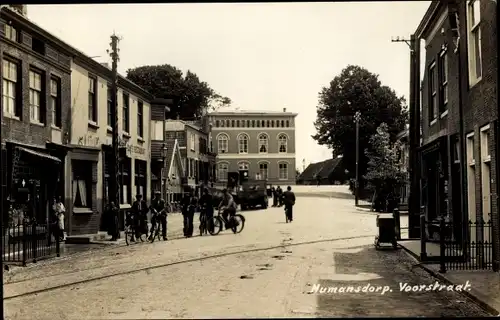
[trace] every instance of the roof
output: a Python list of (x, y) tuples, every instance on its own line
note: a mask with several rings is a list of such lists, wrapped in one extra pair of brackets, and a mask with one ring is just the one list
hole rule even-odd
[[(15, 21), (36, 32), (45, 38), (51, 41), (55, 45), (62, 49), (72, 56), (73, 60), (74, 58), (98, 71), (104, 75), (111, 77), (111, 69), (94, 60), (79, 50), (53, 35), (32, 21), (8, 7), (0, 7), (5, 10), (1, 10), (0, 13), (6, 17)], [(150, 100), (154, 99), (153, 95), (134, 83), (122, 76), (118, 74), (118, 85), (125, 87), (137, 94), (139, 94)]]
[(415, 34), (417, 38), (421, 38), (423, 34), (427, 31), (442, 4), (441, 1), (432, 1), (430, 5), (419, 24), (415, 32)]
[(298, 179), (301, 180), (313, 180), (317, 178), (318, 175), (321, 178), (326, 178), (330, 176), (339, 165), (342, 160), (341, 156), (336, 158), (330, 159), (321, 162), (315, 163), (311, 163), (300, 175)]
[(295, 117), (298, 115), (297, 113), (280, 111), (269, 111), (261, 110), (263, 111), (251, 110), (235, 110), (233, 111), (229, 111), (213, 112), (206, 114), (209, 116), (244, 116), (248, 115), (261, 116), (291, 116)]

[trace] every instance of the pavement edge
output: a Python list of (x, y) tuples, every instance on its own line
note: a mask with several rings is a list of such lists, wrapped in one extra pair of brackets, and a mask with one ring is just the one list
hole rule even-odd
[[(433, 277), (449, 285), (456, 285), (453, 282), (438, 272), (435, 271), (428, 267), (418, 259), (417, 255), (398, 243), (398, 247), (402, 248), (408, 255), (417, 262), (417, 266), (424, 270)], [(458, 293), (467, 297), (476, 303), (482, 308), (493, 316), (500, 316), (500, 310), (498, 310), (490, 304), (484, 301), (472, 292), (466, 291), (457, 292)]]

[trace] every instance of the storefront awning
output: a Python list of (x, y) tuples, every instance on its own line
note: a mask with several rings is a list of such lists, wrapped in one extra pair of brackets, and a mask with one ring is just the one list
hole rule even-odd
[(48, 159), (54, 161), (58, 163), (61, 163), (61, 160), (58, 158), (43, 152), (39, 151), (37, 151), (21, 147), (17, 147), (18, 150), (32, 155), (37, 156), (41, 158)]

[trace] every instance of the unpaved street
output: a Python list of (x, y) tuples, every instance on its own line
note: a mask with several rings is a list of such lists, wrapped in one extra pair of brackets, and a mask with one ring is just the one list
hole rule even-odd
[[(286, 225), (282, 208), (244, 212), (247, 219), (245, 228), (241, 234), (234, 235), (226, 231), (215, 237), (207, 236), (173, 240), (100, 250), (61, 260), (56, 260), (6, 275), (5, 304), (7, 319), (125, 319), (271, 317), (404, 316), (483, 316), (484, 312), (456, 292), (400, 292), (399, 283), (408, 283), (414, 285), (435, 283), (433, 279), (414, 266), (415, 262), (402, 251), (375, 251), (372, 244), (376, 232), (375, 215), (355, 210), (351, 198), (343, 195), (332, 199), (325, 197), (299, 197), (295, 209), (294, 223)], [(380, 292), (309, 293), (314, 286), (331, 287), (364, 286), (368, 285), (392, 288), (384, 296)], [(171, 217), (169, 227), (173, 230), (180, 227), (180, 217)]]

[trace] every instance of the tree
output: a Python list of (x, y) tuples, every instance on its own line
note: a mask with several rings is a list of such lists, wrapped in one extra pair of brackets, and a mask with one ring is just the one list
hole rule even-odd
[[(349, 65), (325, 87), (319, 92), (319, 100), (317, 108), (317, 118), (314, 124), (317, 132), (313, 137), (320, 145), (325, 145), (334, 150), (334, 155), (343, 155), (345, 166), (349, 173), (350, 178), (354, 178), (355, 172), (356, 138), (354, 116), (356, 111), (360, 111), (361, 115), (359, 134), (359, 150), (363, 150), (369, 147), (369, 138), (375, 133), (378, 126), (386, 122), (391, 141), (394, 141), (397, 134), (404, 129), (407, 117), (407, 111), (405, 99), (396, 95), (395, 91), (388, 87), (382, 85), (378, 78), (378, 76), (359, 66)], [(359, 166), (359, 173), (361, 178), (366, 173), (367, 159), (360, 151)], [(360, 178), (360, 190), (364, 189), (364, 181)]]
[(231, 105), (231, 100), (217, 93), (209, 86), (207, 82), (200, 81), (199, 77), (194, 73), (188, 70), (185, 75), (177, 68), (168, 64), (148, 66), (143, 66), (127, 70), (127, 78), (153, 95), (157, 98), (174, 99), (174, 106), (171, 111), (172, 115), (178, 115), (182, 119), (191, 119), (199, 117), (209, 111), (213, 111)]
[(388, 203), (388, 201), (396, 199), (395, 193), (403, 184), (405, 180), (405, 175), (399, 164), (399, 153), (401, 149), (401, 143), (398, 141), (391, 143), (387, 125), (383, 122), (377, 129), (375, 134), (370, 138), (371, 150), (366, 149), (365, 154), (369, 160), (367, 166), (367, 173), (364, 177), (368, 183), (368, 187), (374, 191), (376, 195), (376, 211), (383, 211), (390, 212), (395, 208), (395, 203)]

